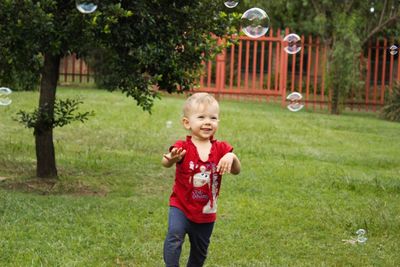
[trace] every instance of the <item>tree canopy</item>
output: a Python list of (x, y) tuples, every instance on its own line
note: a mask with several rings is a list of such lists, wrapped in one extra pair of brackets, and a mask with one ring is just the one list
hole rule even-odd
[[(56, 105), (66, 105), (67, 111), (58, 114), (71, 115), (78, 102), (64, 101), (56, 101), (56, 91), (58, 79), (60, 58), (68, 54), (74, 53), (83, 58), (95, 49), (103, 49), (110, 57), (111, 87), (122, 91), (127, 95), (135, 99), (144, 110), (151, 110), (154, 98), (158, 95), (156, 88), (170, 92), (180, 91), (190, 88), (198, 76), (202, 60), (210, 58), (219, 51), (216, 39), (209, 35), (223, 36), (236, 28), (229, 27), (234, 20), (234, 13), (230, 14), (225, 13), (223, 3), (211, 0), (189, 1), (142, 0), (138, 1), (98, 1), (98, 7), (94, 13), (84, 14), (77, 10), (75, 0), (64, 1), (44, 0), (33, 1), (25, 0), (0, 0), (0, 58), (0, 80), (2, 86), (19, 85), (21, 81), (17, 76), (23, 72), (31, 81), (40, 80), (40, 92), (39, 107), (32, 113), (21, 112), (21, 120), (26, 126), (34, 128), (37, 160), (37, 176), (42, 177), (52, 177), (57, 176), (55, 161), (52, 130), (55, 126), (65, 125), (69, 121), (54, 117), (54, 111), (64, 109)], [(71, 117), (84, 121), (84, 113)]]

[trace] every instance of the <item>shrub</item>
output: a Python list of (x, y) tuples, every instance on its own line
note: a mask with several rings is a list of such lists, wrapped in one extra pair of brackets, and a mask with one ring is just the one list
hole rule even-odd
[(392, 93), (388, 96), (386, 105), (382, 108), (381, 113), (381, 117), (384, 119), (391, 121), (395, 121), (400, 122), (400, 81), (396, 81), (393, 87)]

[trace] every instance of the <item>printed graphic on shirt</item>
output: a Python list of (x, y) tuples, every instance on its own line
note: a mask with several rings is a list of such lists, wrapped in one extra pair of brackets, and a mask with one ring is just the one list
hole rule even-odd
[[(204, 190), (204, 186), (207, 185), (205, 190), (209, 190), (210, 186), (210, 179), (211, 171), (207, 171), (207, 168), (204, 166), (199, 167), (200, 172), (194, 174), (192, 180), (193, 184), (192, 199), (198, 201), (205, 201), (209, 200), (209, 196), (208, 192)], [(190, 162), (190, 166), (191, 164), (193, 162)]]
[(211, 172), (210, 171), (206, 171), (206, 167), (205, 166), (201, 166), (200, 169), (201, 172), (200, 173), (196, 173), (193, 177), (193, 183), (194, 187), (201, 187), (206, 184), (210, 184), (210, 176)]
[(216, 164), (207, 164), (206, 166), (202, 165), (198, 168), (197, 163), (195, 167), (194, 163), (191, 162), (189, 163), (190, 169), (193, 165), (198, 172), (197, 172), (191, 177), (190, 182), (193, 183), (193, 190), (191, 194), (192, 199), (196, 201), (208, 201), (201, 211), (205, 214), (209, 214), (216, 213), (217, 209), (217, 198), (218, 184), (219, 186), (218, 179), (218, 174), (216, 171)]
[(208, 214), (217, 212), (217, 202), (218, 196), (217, 198), (218, 182), (218, 175), (216, 172), (216, 168), (212, 176), (212, 199), (208, 201), (208, 202), (203, 208), (203, 213)]

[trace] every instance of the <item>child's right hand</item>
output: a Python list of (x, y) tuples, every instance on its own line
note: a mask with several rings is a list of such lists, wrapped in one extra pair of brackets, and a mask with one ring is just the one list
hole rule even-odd
[(183, 158), (186, 153), (186, 150), (182, 148), (178, 148), (174, 147), (169, 154), (165, 155), (165, 156), (168, 160), (170, 163), (174, 163), (178, 162)]
[(173, 148), (171, 151), (170, 156), (171, 154), (171, 159), (177, 159), (177, 162), (181, 160), (184, 156), (186, 154), (186, 150), (182, 148)]

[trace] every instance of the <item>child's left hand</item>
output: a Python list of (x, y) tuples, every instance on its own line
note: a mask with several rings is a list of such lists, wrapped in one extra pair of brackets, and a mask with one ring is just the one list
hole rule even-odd
[(231, 172), (231, 168), (234, 160), (234, 154), (232, 153), (227, 153), (221, 158), (217, 166), (217, 173), (218, 171), (220, 175), (222, 175), (226, 173), (230, 173)]

